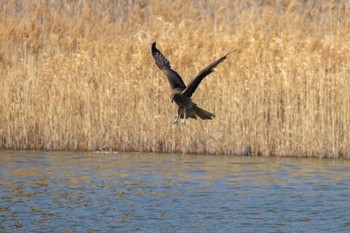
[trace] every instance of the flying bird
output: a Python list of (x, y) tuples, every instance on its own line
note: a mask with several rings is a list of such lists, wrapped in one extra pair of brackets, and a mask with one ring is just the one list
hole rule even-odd
[(213, 72), (215, 67), (226, 59), (228, 55), (236, 50), (231, 51), (222, 57), (212, 63), (204, 69), (197, 74), (193, 80), (189, 83), (187, 87), (184, 83), (180, 75), (176, 71), (172, 69), (170, 63), (167, 59), (156, 47), (156, 42), (153, 42), (151, 49), (152, 54), (155, 60), (155, 63), (163, 73), (164, 73), (168, 80), (172, 90), (171, 101), (175, 101), (178, 106), (178, 113), (173, 123), (174, 124), (178, 124), (179, 118), (182, 118), (184, 125), (186, 122), (186, 118), (191, 118), (196, 119), (199, 117), (204, 120), (210, 120), (214, 118), (215, 114), (209, 112), (199, 107), (193, 102), (191, 98), (198, 86), (204, 78), (208, 75)]

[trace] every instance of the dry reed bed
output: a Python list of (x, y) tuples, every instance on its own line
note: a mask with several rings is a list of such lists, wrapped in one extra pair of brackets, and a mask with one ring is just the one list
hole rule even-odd
[[(254, 155), (341, 157), (350, 157), (350, 42), (349, 38), (350, 18), (350, 7), (346, 1), (225, 1), (163, 1), (139, 1), (135, 3), (128, 1), (9, 1), (0, 5), (0, 148), (23, 149), (72, 150), (104, 150), (231, 154), (238, 154), (249, 144)], [(171, 126), (177, 107), (170, 103), (170, 88), (165, 78), (155, 65), (150, 53), (150, 44), (156, 40), (160, 48), (187, 83), (202, 68), (231, 49), (238, 48), (239, 52), (231, 55), (215, 72), (205, 79), (193, 97), (199, 105), (217, 115), (214, 121), (189, 120), (187, 125)]]

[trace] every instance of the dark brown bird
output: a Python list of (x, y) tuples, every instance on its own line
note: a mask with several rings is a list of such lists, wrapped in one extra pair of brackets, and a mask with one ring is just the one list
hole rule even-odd
[(153, 42), (151, 50), (156, 64), (163, 72), (166, 76), (168, 80), (172, 90), (171, 100), (175, 102), (178, 106), (178, 113), (173, 124), (178, 124), (179, 118), (184, 118), (183, 122), (185, 125), (186, 118), (190, 118), (197, 119), (197, 116), (204, 120), (209, 120), (214, 119), (215, 115), (197, 106), (191, 99), (192, 94), (194, 93), (198, 86), (204, 78), (208, 75), (213, 72), (215, 67), (226, 59), (228, 55), (236, 50), (231, 51), (222, 57), (212, 63), (204, 69), (197, 74), (187, 87), (178, 73), (171, 68), (170, 63), (167, 59), (156, 47), (156, 42)]

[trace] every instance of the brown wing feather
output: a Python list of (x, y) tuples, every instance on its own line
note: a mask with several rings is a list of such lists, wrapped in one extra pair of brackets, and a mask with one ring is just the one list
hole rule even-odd
[(194, 79), (192, 80), (184, 91), (183, 94), (188, 97), (191, 97), (193, 93), (194, 93), (198, 86), (205, 77), (214, 71), (214, 68), (219, 64), (225, 60), (230, 53), (237, 51), (238, 50), (232, 50), (222, 57), (212, 63), (204, 69), (198, 73)]
[(166, 76), (172, 89), (178, 89), (183, 90), (187, 87), (186, 86), (183, 81), (179, 74), (171, 68), (170, 63), (167, 59), (156, 47), (156, 43), (155, 41), (152, 45), (152, 49), (151, 49), (153, 57), (154, 57), (156, 65), (160, 68), (159, 69), (163, 71), (163, 72)]

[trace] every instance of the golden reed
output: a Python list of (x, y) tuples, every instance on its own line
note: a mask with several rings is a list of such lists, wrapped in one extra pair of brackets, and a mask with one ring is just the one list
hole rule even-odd
[[(131, 1), (92, 1), (54, 1), (25, 1), (14, 0), (3, 2), (0, 8), (0, 149), (84, 150), (103, 150), (227, 154), (240, 154), (246, 146), (250, 146), (253, 155), (272, 156), (337, 157), (350, 157), (350, 11), (349, 1), (277, 1), (273, 0), (239, 1), (155, 1), (151, 0)], [(160, 49), (187, 83), (204, 67), (230, 50), (236, 48), (240, 51), (229, 56), (227, 60), (218, 66), (215, 72), (206, 78), (193, 96), (194, 101), (207, 110), (216, 114), (214, 121), (189, 120), (186, 125), (172, 126), (178, 108), (170, 102), (170, 88), (166, 79), (154, 63), (150, 50), (152, 41), (157, 41)]]

